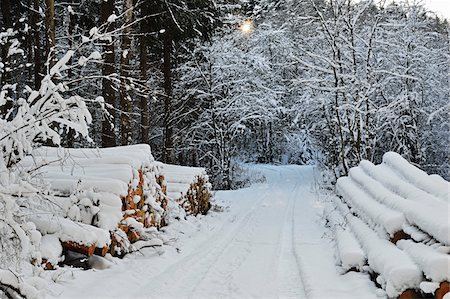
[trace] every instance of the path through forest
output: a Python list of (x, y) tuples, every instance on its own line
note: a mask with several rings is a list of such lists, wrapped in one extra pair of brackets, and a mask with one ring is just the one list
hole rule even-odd
[(234, 191), (216, 192), (217, 201), (226, 207), (224, 212), (214, 212), (203, 218), (173, 225), (166, 234), (176, 237), (171, 246), (165, 246), (164, 251), (150, 248), (131, 255), (122, 260), (113, 259), (109, 269), (83, 271), (73, 270), (74, 279), (63, 278), (55, 289), (53, 296), (60, 298), (282, 298), (377, 298), (374, 285), (365, 275), (357, 273), (338, 274), (333, 255), (334, 249), (321, 218), (322, 206), (315, 190), (314, 167), (254, 165), (267, 178), (267, 182), (255, 184), (249, 188)]

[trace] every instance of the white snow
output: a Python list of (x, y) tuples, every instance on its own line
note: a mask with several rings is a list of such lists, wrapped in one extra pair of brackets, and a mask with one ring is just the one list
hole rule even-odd
[(192, 183), (195, 183), (198, 177), (204, 177), (207, 181), (208, 177), (204, 168), (196, 167), (190, 167), (175, 165), (159, 163), (160, 169), (161, 167), (161, 172), (164, 176), (166, 184), (168, 197), (176, 200), (180, 199), (185, 195), (186, 195)]
[(103, 270), (73, 271), (74, 279), (53, 285), (49, 298), (208, 298), (295, 298), (322, 299), (329, 298), (356, 299), (378, 299), (376, 288), (366, 274), (351, 272), (341, 276), (335, 266), (333, 241), (325, 236), (327, 231), (323, 223), (323, 208), (319, 198), (313, 189), (315, 168), (295, 166), (253, 166), (267, 178), (267, 182), (253, 185), (249, 188), (233, 191), (220, 191), (215, 194), (216, 203), (224, 206), (224, 212), (211, 212), (205, 216), (191, 217), (173, 222), (162, 230), (163, 247), (143, 248), (139, 252), (128, 255), (122, 260), (114, 259), (111, 267)]
[(450, 215), (450, 204), (436, 199), (430, 195), (422, 197), (416, 197), (417, 193), (421, 194), (425, 193), (396, 176), (384, 165), (374, 165), (368, 161), (361, 161), (359, 166), (364, 172), (358, 171), (358, 175), (352, 176), (352, 179), (357, 180), (359, 184), (363, 185), (365, 190), (372, 196), (389, 207), (403, 213), (410, 224), (418, 227), (422, 230), (431, 235), (437, 240), (449, 246), (450, 242), (450, 223), (448, 215)]
[(66, 242), (70, 241), (79, 243), (87, 246), (94, 244), (100, 248), (110, 244), (110, 235), (109, 231), (89, 225), (74, 222), (66, 218), (50, 215), (29, 215), (28, 220), (34, 223), (38, 231), (40, 231), (43, 235), (50, 234), (56, 234), (62, 242)]
[(366, 263), (366, 255), (360, 245), (350, 228), (345, 219), (339, 212), (340, 211), (334, 209), (334, 210), (326, 212), (328, 221), (330, 226), (333, 231), (337, 248), (339, 263), (345, 271), (354, 268), (360, 271)]
[(411, 164), (407, 161), (400, 155), (394, 152), (388, 152), (383, 155), (383, 162), (395, 171), (399, 173), (403, 177), (410, 183), (426, 192), (446, 201), (450, 201), (450, 186), (448, 182), (438, 176), (430, 176), (425, 172)]
[(440, 284), (435, 282), (422, 281), (420, 285), (420, 289), (425, 293), (432, 294), (434, 294), (436, 290), (440, 287)]
[(40, 245), (40, 249), (42, 258), (47, 259), (47, 261), (53, 265), (56, 265), (61, 259), (62, 254), (63, 250), (59, 237), (55, 234), (47, 234), (42, 237)]
[(369, 266), (375, 271), (380, 274), (385, 285), (384, 287), (389, 297), (396, 297), (406, 290), (416, 288), (422, 280), (422, 272), (406, 253), (402, 251), (389, 241), (382, 239), (361, 220), (349, 214), (347, 218), (352, 228), (367, 254)]
[[(405, 219), (402, 213), (391, 209), (381, 204), (367, 194), (349, 177), (342, 177), (338, 179), (336, 186), (337, 191), (343, 196), (343, 198), (356, 213), (368, 223), (372, 225), (373, 227), (382, 226), (391, 237), (395, 233), (402, 230), (402, 224), (405, 223)], [(355, 169), (351, 169), (350, 173), (354, 170)]]
[(351, 231), (348, 227), (347, 229), (336, 229), (336, 241), (338, 248), (339, 255), (342, 262), (342, 267), (347, 270), (352, 268), (361, 269), (365, 264), (366, 256), (360, 245)]
[(138, 145), (123, 146), (107, 148), (79, 148), (75, 149), (71, 148), (49, 147), (43, 147), (33, 150), (32, 157), (28, 158), (26, 164), (33, 164), (33, 157), (36, 162), (45, 161), (52, 161), (56, 159), (64, 160), (67, 159), (72, 159), (76, 162), (80, 162), (77, 160), (84, 160), (87, 165), (102, 164), (125, 164), (137, 169), (143, 166), (150, 166), (150, 164), (154, 162), (149, 145), (143, 144), (136, 144)]
[(421, 243), (416, 243), (410, 240), (401, 240), (396, 244), (399, 248), (408, 253), (408, 254), (420, 267), (423, 271), (427, 279), (431, 280), (435, 282), (450, 281), (450, 255), (442, 253), (437, 251), (431, 247)]
[(14, 289), (19, 291), (21, 295), (22, 295), (26, 298), (33, 299), (44, 298), (44, 292), (39, 290), (27, 281), (32, 281), (32, 278), (29, 278), (25, 281), (19, 277), (11, 271), (0, 269), (0, 283), (14, 288)]
[[(74, 221), (93, 225), (110, 231), (114, 231), (123, 216), (122, 207), (122, 199), (132, 190), (138, 187), (140, 180), (140, 171), (142, 171), (144, 198), (145, 202), (149, 207), (145, 206), (146, 217), (152, 217), (158, 221), (163, 217), (164, 210), (156, 199), (163, 198), (161, 189), (156, 182), (156, 177), (159, 173), (159, 168), (155, 162), (148, 145), (132, 145), (112, 148), (83, 148), (75, 149), (71, 148), (41, 147), (33, 150), (32, 154), (21, 161), (19, 167), (33, 171), (37, 179), (49, 185), (52, 193), (59, 196), (46, 196), (57, 206), (62, 206), (64, 213), (59, 216), (67, 217)], [(135, 196), (136, 203), (140, 197)]]

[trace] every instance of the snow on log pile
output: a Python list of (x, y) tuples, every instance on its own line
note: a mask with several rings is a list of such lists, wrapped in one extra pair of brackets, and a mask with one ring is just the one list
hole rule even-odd
[(437, 175), (429, 175), (408, 162), (396, 153), (390, 152), (385, 154), (381, 165), (375, 165), (368, 161), (364, 161), (349, 171), (349, 175), (338, 179), (336, 188), (340, 198), (335, 198), (335, 208), (328, 212), (328, 220), (332, 225), (336, 243), (338, 259), (344, 270), (356, 270), (367, 269), (390, 298), (413, 296), (428, 296), (433, 293), (436, 298), (442, 298), (449, 291), (450, 271), (450, 224), (449, 219), (450, 211), (449, 196), (450, 192), (449, 183)]
[(211, 188), (208, 177), (204, 168), (173, 165), (160, 163), (161, 171), (164, 177), (166, 191), (168, 197), (178, 202), (185, 210), (187, 214), (191, 215), (206, 214), (210, 208)]
[(146, 233), (152, 231), (151, 227), (160, 227), (165, 216), (166, 199), (157, 180), (159, 176), (159, 168), (155, 162), (148, 145), (133, 145), (120, 147), (97, 149), (79, 149), (42, 147), (37, 149), (20, 163), (20, 167), (24, 167), (26, 171), (33, 171), (41, 182), (49, 186), (51, 193), (43, 197), (52, 205), (41, 213), (32, 213), (28, 218), (44, 236), (41, 246), (42, 256), (47, 268), (53, 268), (60, 260), (61, 252), (46, 249), (53, 247), (49, 243), (55, 243), (55, 238), (59, 239), (64, 250), (75, 251), (89, 256), (95, 254), (104, 256), (107, 252), (120, 256), (134, 249), (133, 243), (144, 238)]

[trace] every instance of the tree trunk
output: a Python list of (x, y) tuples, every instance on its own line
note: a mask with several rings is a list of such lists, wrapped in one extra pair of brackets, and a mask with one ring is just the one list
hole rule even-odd
[[(115, 57), (114, 41), (110, 42), (106, 42), (103, 47), (104, 55), (103, 53), (104, 61), (102, 68), (102, 95), (105, 101), (107, 112), (112, 119), (111, 120), (105, 115), (102, 122), (102, 147), (111, 147), (116, 145), (116, 137), (114, 128), (115, 110), (115, 92), (112, 81), (107, 77), (114, 73)], [(102, 1), (101, 8), (101, 20), (102, 24), (107, 23), (108, 17), (114, 13), (114, 0), (108, 0), (106, 1)], [(108, 23), (107, 32), (113, 30), (113, 23)]]
[[(3, 25), (4, 29), (12, 28), (13, 24), (11, 16), (12, 14), (11, 9), (11, 5), (10, 0), (0, 0), (0, 7), (2, 15), (3, 21)], [(0, 62), (2, 62), (6, 68), (8, 60), (8, 55), (9, 43), (5, 43), (7, 44), (1, 46), (1, 58)], [(0, 107), (0, 117), (5, 117), (12, 105), (9, 101), (5, 105)], [(8, 78), (8, 73), (4, 71), (1, 75), (0, 86), (2, 86), (8, 83), (10, 78)]]
[(38, 26), (40, 20), (40, 16), (38, 12), (39, 10), (39, 0), (33, 0), (33, 7), (34, 11), (32, 13), (32, 22), (33, 36), (34, 44), (33, 48), (34, 58), (34, 86), (36, 90), (39, 90), (41, 84), (42, 78), (42, 64), (41, 53), (40, 32)]
[[(140, 46), (140, 64), (141, 80), (146, 83), (147, 79), (147, 71), (148, 67), (147, 48), (147, 38), (145, 35), (147, 31), (148, 27), (148, 21), (141, 21), (141, 25)], [(145, 94), (141, 95), (140, 102), (141, 117), (140, 134), (142, 143), (147, 144), (149, 143), (149, 109), (148, 104), (149, 95)], [(141, 17), (144, 17), (150, 14), (149, 11), (148, 3), (144, 2), (141, 8)]]
[(163, 65), (164, 81), (164, 88), (165, 92), (164, 103), (164, 148), (163, 159), (165, 163), (174, 163), (173, 135), (173, 130), (171, 122), (172, 106), (172, 82), (171, 73), (172, 37), (170, 32), (166, 31), (164, 38), (164, 61)]
[[(68, 28), (68, 37), (69, 49), (73, 49), (73, 35), (74, 31), (75, 23), (74, 17), (71, 12), (68, 12), (69, 21)], [(72, 148), (74, 147), (75, 139), (75, 132), (74, 130), (69, 128), (67, 132), (67, 147)], [(68, 71), (68, 77), (70, 81), (73, 77), (73, 70), (70, 68)], [(73, 60), (71, 57), (68, 64), (71, 65)], [(70, 5), (73, 5), (73, 0), (69, 0)]]
[[(13, 27), (11, 15), (12, 15), (11, 9), (11, 5), (10, 0), (1, 0), (0, 2), (0, 6), (3, 22), (3, 27), (5, 30)], [(7, 57), (9, 45), (8, 42), (6, 45), (2, 45), (1, 50), (1, 62), (5, 64), (7, 60)], [(1, 82), (0, 80), (1, 85), (4, 85), (7, 81), (7, 79), (4, 72), (1, 77)]]
[(54, 0), (45, 0), (46, 4), (45, 20), (46, 28), (46, 56), (49, 63), (48, 67), (49, 69), (53, 67), (55, 63), (55, 43), (56, 39), (55, 28), (55, 11)]
[(131, 115), (131, 98), (127, 87), (129, 74), (129, 65), (131, 53), (131, 40), (130, 36), (131, 32), (131, 24), (133, 20), (133, 0), (124, 0), (125, 23), (125, 27), (123, 31), (122, 40), (122, 50), (120, 71), (121, 79), (120, 95), (121, 115), (121, 135), (122, 139), (121, 141), (122, 145), (126, 145), (132, 143), (130, 113)]

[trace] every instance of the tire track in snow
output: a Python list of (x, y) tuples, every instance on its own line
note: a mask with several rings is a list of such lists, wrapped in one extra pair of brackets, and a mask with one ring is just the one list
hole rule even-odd
[[(250, 203), (251, 206), (246, 213), (240, 213), (240, 215), (235, 215), (231, 222), (233, 227), (230, 227), (230, 222), (226, 221), (216, 235), (208, 239), (197, 247), (198, 251), (197, 250), (173, 264), (163, 272), (149, 278), (149, 283), (145, 285), (142, 289), (152, 289), (155, 294), (160, 298), (159, 294), (164, 294), (165, 291), (174, 291), (179, 292), (180, 289), (184, 289), (184, 293), (192, 295), (198, 286), (206, 277), (211, 268), (216, 264), (220, 257), (230, 246), (236, 238), (249, 223), (255, 215), (254, 210), (258, 208), (260, 204), (265, 198), (271, 194), (266, 194), (258, 200)], [(142, 294), (142, 290), (138, 290), (137, 294)], [(170, 286), (166, 282), (171, 281)]]
[(295, 231), (294, 230), (295, 223), (294, 212), (297, 196), (301, 187), (300, 181), (297, 181), (288, 196), (289, 200), (285, 213), (285, 220), (283, 224), (283, 229), (280, 238), (281, 250), (277, 274), (279, 297), (282, 298), (307, 298), (304, 289), (304, 284), (301, 272), (301, 267), (295, 251), (294, 238)]
[[(303, 283), (305, 294), (308, 299), (327, 299), (331, 297), (337, 299), (377, 299), (375, 288), (366, 275), (359, 273), (348, 273), (344, 275), (339, 274), (335, 265), (334, 250), (330, 241), (323, 238), (326, 231), (324, 224), (320, 223), (321, 218), (317, 211), (321, 208), (318, 198), (318, 192), (314, 190), (313, 185), (315, 180), (312, 168), (308, 173), (303, 170), (301, 174), (304, 184), (300, 190), (302, 199), (301, 206), (295, 205), (293, 209), (293, 245)], [(294, 202), (298, 205), (298, 199)]]

